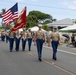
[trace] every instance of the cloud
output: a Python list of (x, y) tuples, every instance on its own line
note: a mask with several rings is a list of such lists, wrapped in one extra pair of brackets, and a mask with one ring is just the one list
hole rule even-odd
[(72, 0), (72, 1), (62, 3), (64, 4), (64, 5), (70, 9), (76, 9), (76, 0)]

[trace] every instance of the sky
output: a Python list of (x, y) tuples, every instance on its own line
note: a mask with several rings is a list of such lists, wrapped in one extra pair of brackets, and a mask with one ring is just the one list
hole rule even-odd
[[(25, 6), (27, 7), (27, 16), (30, 11), (35, 10), (40, 11), (44, 13), (49, 14), (54, 18), (58, 19), (56, 20), (66, 19), (64, 18), (76, 19), (76, 0), (0, 0), (0, 13), (3, 7), (4, 8), (7, 10), (13, 6), (17, 1), (18, 3), (18, 12), (20, 13)], [(0, 21), (1, 23), (1, 18)]]

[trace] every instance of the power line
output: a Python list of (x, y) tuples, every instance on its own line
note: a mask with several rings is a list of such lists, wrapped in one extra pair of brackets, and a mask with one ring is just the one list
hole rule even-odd
[[(55, 7), (46, 6), (40, 5), (31, 4), (25, 3), (20, 3), (19, 1), (19, 4), (23, 5), (27, 5), (40, 7), (52, 8), (57, 9), (69, 10), (76, 10), (76, 9), (71, 9), (67, 8)], [(14, 3), (16, 2), (9, 1), (5, 1), (1, 0), (4, 2)], [(1, 2), (0, 4), (2, 5)]]
[[(69, 15), (73, 15), (74, 14), (66, 13)], [(54, 13), (59, 14), (56, 12), (52, 12), (52, 13), (56, 14)], [(0, 3), (0, 5), (4, 5), (2, 4)], [(49, 13), (51, 13), (50, 11)], [(6, 3), (6, 5), (7, 5), (7, 4)], [(20, 13), (20, 12), (19, 11), (19, 13)], [(61, 12), (61, 14), (62, 14), (62, 13)]]
[[(51, 8), (58, 9), (71, 10), (76, 10), (76, 9), (70, 9), (57, 7), (53, 7), (47, 6), (37, 5), (25, 3), (20, 3), (19, 1), (19, 4), (24, 5), (28, 5), (33, 6), (42, 7)], [(7, 1), (1, 0), (7, 4), (5, 5), (9, 5), (5, 2), (8, 2), (12, 4), (12, 3), (16, 3), (17, 2)], [(72, 15), (74, 14), (67, 13), (65, 14)], [(52, 12), (52, 13), (56, 14), (54, 13), (59, 14), (56, 12)], [(0, 3), (0, 5), (3, 5), (4, 7), (4, 5)], [(49, 13), (51, 13), (50, 11)], [(20, 7), (20, 6), (19, 5), (19, 7)], [(61, 12), (61, 14), (62, 14), (62, 13)]]

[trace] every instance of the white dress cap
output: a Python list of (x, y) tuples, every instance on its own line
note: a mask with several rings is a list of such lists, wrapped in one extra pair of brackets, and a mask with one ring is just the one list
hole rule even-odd
[(38, 24), (39, 27), (42, 27), (42, 24)]

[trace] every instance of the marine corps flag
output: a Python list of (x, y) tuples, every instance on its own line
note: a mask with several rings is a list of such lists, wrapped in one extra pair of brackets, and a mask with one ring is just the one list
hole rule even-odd
[(17, 20), (16, 24), (15, 25), (11, 30), (14, 31), (19, 30), (17, 29), (23, 28), (26, 24), (26, 6), (22, 11), (18, 19)]

